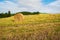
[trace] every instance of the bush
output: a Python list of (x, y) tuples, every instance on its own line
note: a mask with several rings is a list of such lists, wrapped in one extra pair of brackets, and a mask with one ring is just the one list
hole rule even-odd
[(24, 15), (30, 15), (41, 14), (38, 12), (18, 12), (21, 13)]

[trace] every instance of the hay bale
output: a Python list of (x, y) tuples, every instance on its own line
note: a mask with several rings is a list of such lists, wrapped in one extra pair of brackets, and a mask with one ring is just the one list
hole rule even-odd
[(14, 15), (14, 21), (19, 21), (17, 22), (22, 21), (23, 21), (24, 17), (23, 14), (19, 13), (18, 13)]

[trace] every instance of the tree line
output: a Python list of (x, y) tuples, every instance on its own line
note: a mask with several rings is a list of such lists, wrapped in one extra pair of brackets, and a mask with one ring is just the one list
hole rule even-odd
[[(5, 13), (0, 13), (0, 18), (3, 18), (12, 16), (16, 14), (17, 13), (11, 13), (11, 11), (9, 11)], [(28, 12), (24, 11), (26, 12), (16, 12), (18, 13), (22, 13), (24, 15), (31, 15), (40, 14), (40, 12)]]
[(11, 16), (11, 12), (9, 11), (5, 13), (0, 13), (0, 18), (9, 17)]

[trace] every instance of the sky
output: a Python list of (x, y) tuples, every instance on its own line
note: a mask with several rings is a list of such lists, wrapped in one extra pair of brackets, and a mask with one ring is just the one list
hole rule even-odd
[(11, 11), (13, 13), (24, 11), (35, 12), (33, 11), (37, 12), (37, 11), (45, 13), (60, 13), (60, 0), (0, 0), (0, 12), (4, 12)]

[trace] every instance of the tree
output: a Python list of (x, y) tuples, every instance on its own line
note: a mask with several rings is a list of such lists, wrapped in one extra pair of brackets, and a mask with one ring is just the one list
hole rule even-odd
[(9, 10), (8, 12), (8, 17), (10, 17), (11, 16), (11, 12)]
[(4, 17), (4, 13), (1, 13), (0, 16), (0, 18), (3, 18)]
[(8, 17), (8, 13), (5, 13), (5, 17)]
[(33, 14), (40, 14), (40, 12), (33, 12)]

